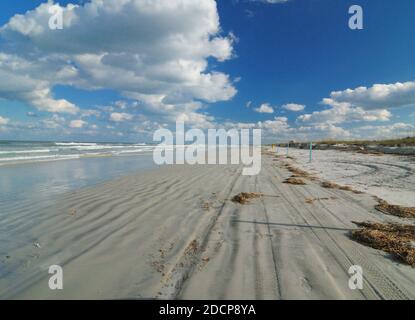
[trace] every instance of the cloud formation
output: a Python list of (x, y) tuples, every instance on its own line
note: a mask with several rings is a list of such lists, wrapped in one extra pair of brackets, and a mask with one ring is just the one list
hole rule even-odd
[(256, 112), (261, 113), (267, 113), (271, 114), (274, 113), (274, 109), (270, 104), (266, 103), (263, 104), (259, 107), (254, 109)]
[(87, 121), (79, 120), (73, 120), (71, 121), (70, 122), (69, 127), (72, 128), (82, 128), (89, 123), (85, 122)]
[(0, 125), (7, 125), (9, 121), (9, 119), (5, 118), (0, 116)]
[(348, 103), (344, 102), (340, 103), (328, 98), (323, 100), (323, 104), (327, 105), (331, 108), (321, 111), (316, 111), (309, 114), (305, 114), (301, 115), (296, 119), (300, 122), (312, 124), (323, 124), (321, 123), (335, 124), (366, 121), (370, 122), (377, 121), (389, 121), (392, 115), (389, 111), (385, 109), (377, 110), (373, 110), (367, 111), (360, 107), (353, 107)]
[(114, 112), (110, 114), (110, 120), (114, 122), (119, 122), (131, 120), (133, 117), (133, 115), (126, 113), (120, 113)]
[(335, 91), (330, 94), (331, 99), (336, 102), (344, 102), (354, 106), (360, 107), (366, 110), (387, 109), (415, 105), (415, 81), (403, 82), (399, 82), (391, 84), (376, 84), (368, 88), (363, 86), (353, 89), (349, 89), (342, 91)]
[(135, 99), (149, 103), (149, 107), (166, 114), (185, 112), (189, 105), (197, 100), (210, 103), (229, 100), (237, 93), (228, 75), (217, 71), (207, 70), (209, 57), (221, 62), (233, 57), (233, 35), (222, 36), (216, 4), (214, 0), (197, 1), (191, 0), (150, 1), (136, 0), (92, 0), (84, 5), (68, 5), (63, 8), (63, 30), (52, 30), (48, 29), (49, 9), (54, 2), (44, 3), (22, 15), (14, 15), (7, 24), (0, 28), (0, 39), (2, 43), (0, 49), (0, 97), (23, 101), (43, 111), (67, 113), (74, 114), (79, 112), (79, 108), (68, 100), (53, 98), (52, 90), (55, 85), (67, 85), (87, 90), (108, 89), (116, 90), (125, 97)]
[(297, 112), (303, 111), (305, 109), (305, 105), (297, 104), (293, 103), (289, 103), (282, 106), (282, 108), (290, 111)]

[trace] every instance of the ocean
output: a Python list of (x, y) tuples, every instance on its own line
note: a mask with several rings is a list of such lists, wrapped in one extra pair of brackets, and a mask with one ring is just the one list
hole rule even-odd
[(46, 142), (0, 141), (0, 222), (14, 215), (21, 206), (31, 204), (32, 208), (50, 203), (60, 194), (81, 188), (93, 186), (100, 183), (125, 176), (135, 172), (157, 168), (153, 160), (152, 151), (154, 147), (143, 144), (80, 143), (74, 142)]
[(1, 264), (3, 260), (19, 248), (35, 241), (32, 232), (45, 218), (57, 214), (49, 209), (59, 203), (71, 192), (96, 185), (141, 171), (159, 168), (153, 161), (152, 147), (139, 144), (78, 143), (74, 142), (27, 142), (1, 141), (0, 146), (0, 278), (4, 277), (23, 263), (25, 256), (18, 258), (13, 256), (13, 260), (8, 261), (8, 268)]
[(95, 143), (63, 142), (38, 142), (16, 141), (0, 141), (0, 166), (5, 165), (46, 161), (51, 161), (75, 159), (86, 157), (118, 156), (150, 153), (154, 147), (145, 144)]

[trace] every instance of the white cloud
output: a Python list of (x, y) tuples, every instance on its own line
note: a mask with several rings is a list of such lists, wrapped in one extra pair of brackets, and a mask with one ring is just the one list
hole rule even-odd
[(55, 113), (52, 117), (45, 119), (41, 120), (40, 123), (39, 122), (41, 128), (48, 129), (62, 129), (64, 126), (66, 121), (65, 118), (56, 114)]
[(128, 121), (132, 119), (133, 117), (133, 115), (126, 113), (120, 113), (114, 112), (110, 114), (110, 120), (116, 122)]
[(327, 124), (321, 123), (323, 124), (319, 124), (311, 126), (299, 127), (298, 130), (299, 133), (307, 133), (307, 137), (310, 139), (315, 138), (315, 139), (326, 138), (331, 138), (329, 139), (338, 138), (347, 138), (351, 136), (351, 132), (341, 127), (328, 123)]
[(304, 126), (294, 127), (289, 124), (287, 117), (275, 117), (274, 119), (262, 122), (261, 121), (254, 123), (235, 123), (231, 122), (225, 123), (225, 128), (254, 128), (261, 129), (263, 141), (265, 143), (286, 142), (291, 140), (302, 141), (315, 141), (329, 138), (332, 139), (340, 138), (344, 139), (352, 137), (352, 132), (339, 126), (332, 124), (321, 124)]
[(152, 96), (160, 101), (158, 111), (166, 114), (181, 112), (181, 106), (198, 101), (208, 102), (227, 101), (237, 93), (229, 76), (217, 71), (208, 71), (208, 58), (212, 57), (221, 62), (233, 58), (233, 44), (235, 37), (231, 34), (227, 36), (222, 36), (216, 4), (214, 0), (197, 1), (191, 0), (152, 1), (134, 0), (92, 0), (83, 5), (69, 5), (62, 7), (64, 12), (64, 29), (54, 31), (47, 28), (50, 16), (48, 9), (54, 2), (44, 3), (22, 15), (14, 15), (7, 24), (0, 28), (0, 64), (2, 68), (0, 75), (0, 97), (24, 101), (41, 110), (55, 112), (78, 113), (79, 109), (72, 103), (63, 99), (55, 100), (52, 95), (52, 89), (56, 84), (68, 85), (87, 90), (106, 89), (116, 90), (125, 97)]
[(299, 112), (304, 110), (305, 109), (305, 105), (297, 104), (293, 103), (289, 103), (282, 106), (282, 108), (290, 111)]
[(353, 130), (360, 136), (362, 136), (366, 139), (382, 139), (394, 137), (404, 137), (413, 135), (414, 129), (415, 131), (415, 126), (410, 124), (400, 122), (389, 125), (385, 126), (375, 126), (369, 125), (358, 127)]
[(262, 122), (258, 122), (258, 127), (264, 129), (268, 130), (272, 132), (277, 133), (285, 132), (289, 129), (288, 120), (286, 117), (275, 117), (274, 120), (269, 120)]
[[(11, 55), (0, 53), (0, 96), (6, 99), (23, 101), (28, 103), (43, 111), (75, 114), (79, 109), (78, 107), (64, 99), (54, 99), (53, 97), (47, 80), (36, 79), (31, 77), (26, 74), (33, 66)], [(37, 72), (42, 73), (41, 67)]]
[(263, 104), (259, 107), (254, 109), (256, 112), (261, 113), (274, 113), (274, 109), (270, 104), (266, 103)]
[(1, 117), (0, 115), (0, 125), (7, 125), (9, 123), (9, 119), (7, 118)]
[(348, 122), (369, 121), (389, 121), (392, 115), (389, 111), (385, 109), (379, 110), (371, 110), (367, 111), (360, 107), (353, 107), (350, 103), (346, 102), (338, 102), (330, 98), (323, 99), (323, 104), (330, 106), (330, 108), (322, 111), (316, 111), (310, 114), (304, 114), (299, 116), (297, 120), (301, 122), (313, 124), (320, 124), (325, 123), (336, 124)]
[(69, 127), (72, 128), (81, 128), (88, 124), (86, 121), (80, 120), (74, 120), (70, 121)]
[(117, 106), (118, 108), (123, 110), (127, 108), (128, 105), (127, 101), (123, 101), (119, 100), (121, 101), (116, 101), (115, 104), (116, 108)]
[(335, 91), (330, 94), (331, 99), (337, 102), (344, 102), (349, 103), (354, 106), (360, 107), (366, 110), (385, 109), (395, 108), (412, 105), (415, 105), (415, 82), (413, 81), (401, 83), (399, 82), (392, 84), (376, 84), (371, 87), (359, 87), (355, 89), (349, 89), (342, 91)]
[(390, 121), (392, 114), (389, 110), (390, 109), (412, 105), (415, 105), (415, 82), (408, 82), (402, 83), (398, 82), (394, 84), (376, 84), (371, 87), (359, 87), (355, 89), (349, 89), (342, 91), (337, 91), (331, 92), (330, 97), (323, 99), (322, 103), (330, 107), (329, 109), (301, 115), (297, 119), (299, 122), (311, 124), (335, 124), (351, 122), (361, 122)]
[(101, 112), (97, 110), (89, 109), (85, 109), (87, 110), (82, 110), (81, 113), (81, 117), (90, 117), (94, 116), (95, 117), (99, 117), (101, 116)]

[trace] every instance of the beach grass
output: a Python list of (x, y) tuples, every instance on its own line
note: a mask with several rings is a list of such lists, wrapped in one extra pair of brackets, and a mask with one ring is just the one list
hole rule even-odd
[(365, 146), (369, 145), (392, 146), (415, 146), (415, 137), (408, 137), (404, 138), (395, 139), (377, 140), (323, 140), (318, 142), (318, 144), (336, 145), (337, 144), (354, 145)]

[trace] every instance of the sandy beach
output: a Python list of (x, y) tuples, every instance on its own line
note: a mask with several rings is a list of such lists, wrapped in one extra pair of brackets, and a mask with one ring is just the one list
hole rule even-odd
[[(0, 5), (0, 301), (11, 302), (12, 313), (27, 308), (17, 308), (14, 300), (37, 300), (51, 313), (50, 303), (44, 304), (42, 300), (135, 300), (131, 307), (141, 316), (149, 311), (148, 319), (217, 316), (236, 318), (256, 315), (279, 314), (282, 300), (415, 300), (415, 36), (415, 1), (251, 0), (33, 0), (29, 1), (1, 0)], [(27, 307), (33, 317), (35, 306)], [(92, 308), (108, 313), (106, 307)]]
[[(322, 179), (333, 181), (342, 185), (350, 186), (354, 189), (371, 194), (394, 204), (411, 207), (415, 207), (415, 156), (405, 156), (381, 154), (367, 154), (354, 152), (327, 150), (313, 150), (311, 163), (309, 160), (309, 150), (291, 149), (287, 161), (317, 176)], [(279, 155), (286, 155), (286, 151), (280, 148)]]
[[(370, 194), (321, 188), (318, 180), (307, 180), (307, 185), (290, 185), (282, 182), (292, 174), (283, 165), (291, 160), (266, 153), (262, 158), (262, 170), (258, 176), (242, 176), (242, 165), (182, 165), (166, 166), (134, 174), (95, 186), (67, 192), (27, 217), (31, 203), (20, 203), (15, 214), (2, 219), (2, 227), (15, 234), (14, 240), (2, 238), (2, 249), (10, 248), (10, 252), (2, 252), (1, 261), (0, 297), (4, 299), (222, 299), (415, 299), (415, 269), (392, 259), (386, 253), (362, 245), (349, 238), (349, 231), (357, 227), (351, 221), (402, 222), (401, 218), (385, 215), (374, 209), (376, 202)], [(55, 264), (62, 266), (64, 274), (64, 289), (52, 291), (48, 286), (48, 267)], [(349, 277), (348, 271), (351, 265), (359, 265), (364, 269), (364, 290), (351, 290), (348, 285)], [(263, 195), (245, 205), (232, 202), (231, 198), (241, 192), (257, 192)]]

